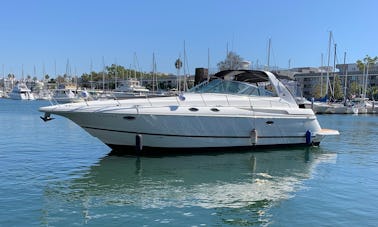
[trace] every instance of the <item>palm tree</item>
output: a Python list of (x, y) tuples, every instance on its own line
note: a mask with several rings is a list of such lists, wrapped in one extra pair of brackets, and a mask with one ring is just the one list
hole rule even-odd
[(369, 70), (370, 65), (373, 65), (377, 63), (378, 59), (378, 57), (371, 58), (370, 56), (366, 55), (366, 57), (362, 60), (364, 61), (359, 60), (356, 62), (359, 69), (359, 70), (363, 72), (363, 75), (365, 75), (363, 78), (363, 95), (364, 99), (366, 97), (367, 87), (368, 86)]

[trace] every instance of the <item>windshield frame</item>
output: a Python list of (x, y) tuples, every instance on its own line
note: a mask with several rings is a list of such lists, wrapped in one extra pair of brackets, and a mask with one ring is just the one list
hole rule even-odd
[(277, 97), (276, 93), (273, 88), (269, 82), (260, 82), (255, 85), (250, 83), (232, 80), (226, 80), (218, 78), (209, 81), (205, 81), (190, 89), (189, 92), (196, 93), (209, 93), (224, 94), (228, 94), (246, 96), (256, 96), (273, 97)]

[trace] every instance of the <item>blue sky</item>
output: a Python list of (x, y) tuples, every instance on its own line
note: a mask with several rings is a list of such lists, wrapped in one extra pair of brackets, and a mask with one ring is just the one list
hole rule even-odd
[(270, 65), (287, 69), (290, 59), (291, 67), (321, 66), (321, 53), (324, 57), (324, 64), (327, 65), (328, 39), (329, 31), (333, 32), (334, 41), (337, 45), (337, 62), (342, 64), (344, 52), (347, 52), (347, 62), (354, 62), (367, 56), (378, 56), (378, 22), (377, 17), (378, 1), (372, 0), (351, 1), (347, 0), (260, 0), (191, 0), (186, 1), (156, 0), (141, 0), (135, 1), (114, 0), (0, 0), (0, 67), (4, 65), (4, 74), (13, 73), (20, 79), (23, 67), (24, 75), (34, 76), (34, 66), (38, 78), (42, 77), (43, 70), (54, 78), (56, 61), (57, 74), (65, 73), (68, 59), (71, 67), (71, 73), (81, 74), (90, 71), (91, 61), (95, 72), (103, 69), (103, 58), (106, 66), (114, 63), (133, 68), (136, 55), (140, 70), (152, 71), (152, 55), (155, 54), (158, 72), (175, 73), (174, 62), (180, 55), (184, 56), (184, 41), (186, 49), (188, 72), (193, 74), (196, 67), (208, 67), (208, 49), (210, 53), (210, 67), (215, 68), (217, 63), (225, 59), (227, 47), (245, 59), (263, 65), (267, 63), (267, 49), (269, 37), (272, 43)]

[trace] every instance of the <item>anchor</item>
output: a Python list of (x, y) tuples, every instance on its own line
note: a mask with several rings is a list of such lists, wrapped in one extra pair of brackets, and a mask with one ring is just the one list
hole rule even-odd
[(55, 119), (51, 117), (50, 118), (50, 113), (45, 113), (45, 115), (44, 116), (40, 116), (41, 119), (45, 122), (49, 121)]

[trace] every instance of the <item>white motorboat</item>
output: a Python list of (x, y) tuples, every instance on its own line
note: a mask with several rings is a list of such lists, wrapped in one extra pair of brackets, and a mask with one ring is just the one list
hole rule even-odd
[(5, 91), (1, 90), (0, 91), (0, 98), (4, 98), (8, 96), (7, 95)]
[(10, 99), (19, 100), (34, 100), (35, 98), (33, 94), (30, 89), (26, 86), (26, 84), (19, 82), (14, 86), (12, 90), (8, 95)]
[(313, 111), (318, 114), (325, 114), (332, 113), (332, 107), (329, 103), (321, 102), (313, 102)]
[(298, 107), (295, 99), (288, 90), (272, 73), (264, 71), (242, 70), (229, 70), (219, 72), (213, 76), (209, 82), (203, 82), (189, 91), (178, 96), (162, 97), (151, 97), (117, 100), (94, 101), (41, 107), (40, 111), (45, 113), (42, 119), (47, 121), (52, 119), (51, 114), (61, 115), (73, 121), (92, 135), (115, 150), (134, 150), (146, 152), (155, 150), (166, 151), (170, 150), (179, 151), (190, 149), (205, 149), (218, 150), (224, 148), (243, 149), (263, 146), (318, 145), (323, 138), (328, 135), (338, 135), (339, 131), (321, 128), (314, 113), (311, 109), (303, 109)]
[(52, 91), (52, 100), (57, 102), (58, 103), (62, 104), (63, 103), (71, 103), (80, 102), (84, 101), (84, 99), (74, 92), (72, 89), (68, 88), (59, 88)]
[(373, 108), (371, 103), (370, 103), (368, 98), (353, 98), (351, 101), (352, 105), (353, 103), (354, 110), (354, 114), (362, 114), (373, 113)]
[(51, 100), (52, 96), (51, 91), (47, 89), (47, 88), (43, 82), (37, 81), (36, 81), (34, 86), (33, 88), (33, 92), (35, 99), (40, 100)]
[(134, 97), (141, 96), (145, 96), (149, 91), (150, 90), (143, 86), (142, 86), (138, 80), (134, 79), (127, 79), (129, 80), (122, 81), (120, 84), (112, 93), (113, 96), (118, 99)]

